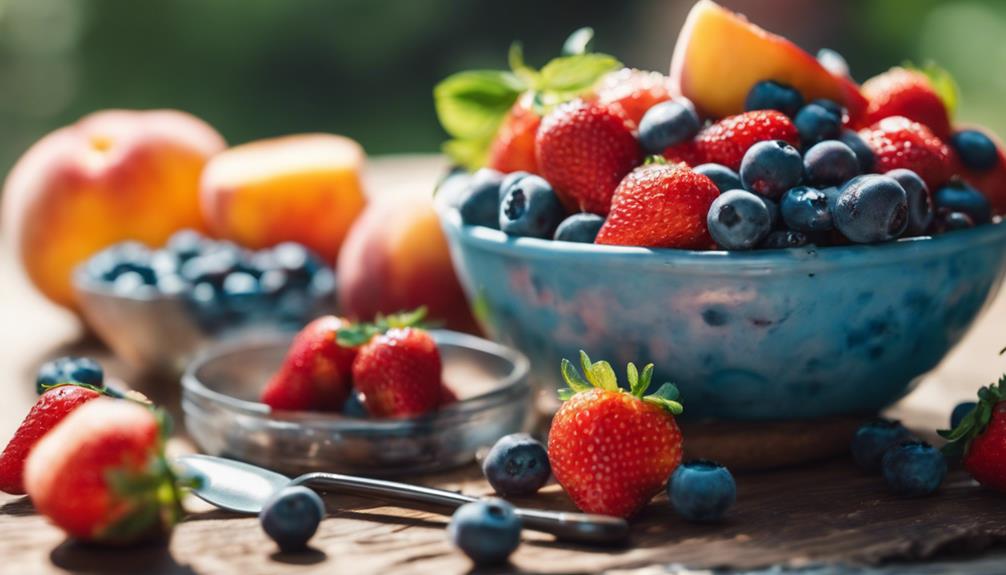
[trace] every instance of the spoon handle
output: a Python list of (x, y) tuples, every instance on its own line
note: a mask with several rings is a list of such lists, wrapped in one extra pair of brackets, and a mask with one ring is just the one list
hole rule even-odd
[[(302, 475), (294, 479), (290, 484), (303, 485), (320, 490), (331, 490), (339, 493), (409, 503), (422, 503), (454, 509), (479, 498), (444, 490), (377, 479), (318, 472)], [(628, 535), (628, 525), (625, 520), (615, 517), (600, 515), (517, 508), (516, 513), (521, 517), (523, 527), (552, 534), (561, 540), (588, 543), (610, 544), (624, 541)]]

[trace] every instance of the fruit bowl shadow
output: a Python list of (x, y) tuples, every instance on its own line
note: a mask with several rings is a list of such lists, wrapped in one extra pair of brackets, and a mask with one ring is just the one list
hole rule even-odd
[[(673, 381), (681, 389), (687, 420), (785, 420), (873, 414), (901, 398), (956, 345), (1000, 288), (1006, 271), (1006, 222), (929, 238), (915, 238), (882, 245), (795, 249), (738, 253), (616, 247), (511, 237), (490, 228), (462, 225), (458, 213), (444, 204), (438, 210), (457, 273), (479, 322), (491, 337), (530, 356), (533, 382), (545, 391), (563, 386), (558, 371), (561, 358), (574, 358), (579, 349), (612, 362), (621, 373), (627, 361), (656, 364), (654, 382)], [(542, 394), (552, 399), (543, 408), (553, 411), (558, 404), (553, 395)]]
[(491, 445), (503, 435), (524, 430), (532, 423), (532, 394), (528, 378), (529, 362), (523, 354), (475, 336), (443, 330), (431, 331), (444, 365), (444, 380), (459, 397), (459, 401), (426, 416), (404, 419), (367, 419), (322, 412), (274, 412), (256, 399), (270, 377), (280, 368), (292, 338), (272, 335), (213, 347), (191, 364), (182, 379), (182, 406), (187, 431), (204, 452), (245, 461), (293, 475), (313, 471), (345, 472), (373, 476), (394, 476), (430, 472), (462, 465), (474, 461), (477, 450)]

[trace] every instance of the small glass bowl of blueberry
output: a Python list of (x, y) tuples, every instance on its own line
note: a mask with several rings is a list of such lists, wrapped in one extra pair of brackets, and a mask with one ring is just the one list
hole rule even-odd
[(283, 331), (297, 329), (314, 317), (332, 310), (334, 304), (335, 276), (333, 270), (315, 254), (300, 244), (289, 242), (258, 251), (246, 250), (230, 242), (211, 239), (193, 230), (183, 230), (174, 234), (162, 248), (152, 248), (141, 243), (129, 241), (115, 244), (92, 256), (77, 269), (74, 276), (74, 286), (82, 312), (89, 325), (116, 353), (135, 366), (175, 374), (180, 373), (204, 344), (215, 339), (234, 337), (250, 331)]

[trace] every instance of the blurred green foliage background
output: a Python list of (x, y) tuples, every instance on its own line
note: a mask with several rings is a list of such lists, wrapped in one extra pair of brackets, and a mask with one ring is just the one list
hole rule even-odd
[[(692, 0), (509, 0), (505, 2), (479, 0), (0, 0), (0, 173), (4, 173), (28, 146), (47, 132), (96, 109), (173, 107), (190, 111), (216, 126), (231, 143), (294, 132), (329, 131), (357, 138), (371, 154), (435, 151), (444, 137), (437, 124), (431, 101), (432, 85), (452, 71), (478, 67), (504, 68), (507, 47), (513, 39), (522, 39), (529, 62), (538, 66), (558, 51), (565, 36), (580, 25), (596, 29), (596, 49), (614, 54), (632, 67), (667, 69), (675, 38)], [(827, 46), (845, 54), (858, 81), (900, 62), (934, 60), (950, 70), (961, 86), (960, 121), (983, 123), (1006, 135), (1006, 115), (1001, 112), (1006, 92), (1006, 2), (995, 0), (722, 0), (770, 30), (786, 35), (810, 51)]]

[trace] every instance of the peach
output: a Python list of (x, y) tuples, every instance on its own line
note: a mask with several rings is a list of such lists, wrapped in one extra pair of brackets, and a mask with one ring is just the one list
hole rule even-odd
[(362, 210), (365, 203), (360, 174), (364, 161), (364, 152), (356, 142), (346, 137), (327, 134), (300, 134), (257, 141), (234, 147), (214, 157), (207, 165), (201, 181), (201, 202), (210, 230), (216, 235), (252, 249), (260, 249), (286, 241), (302, 243), (333, 263), (350, 226)]
[(701, 0), (693, 6), (679, 35), (670, 68), (671, 90), (691, 99), (701, 114), (713, 118), (719, 118), (743, 112), (746, 95), (754, 84), (762, 80), (773, 80), (791, 85), (802, 93), (806, 99), (827, 98), (844, 104), (852, 118), (856, 118), (865, 111), (866, 101), (855, 83), (844, 77), (831, 74), (816, 59), (785, 38), (768, 32), (749, 22), (742, 16), (728, 10), (709, 0)]
[(427, 306), (429, 319), (444, 321), (447, 327), (465, 331), (477, 331), (463, 292), (455, 274), (446, 242), (433, 206), (433, 197), (425, 193), (402, 193), (377, 197), (371, 202), (351, 229), (339, 255), (338, 278), (338, 295), (341, 312), (354, 319), (369, 320), (379, 313), (385, 314)]
[(154, 246), (162, 243), (175, 231), (182, 228), (204, 229), (198, 198), (198, 182), (203, 167), (210, 157), (225, 147), (224, 139), (209, 125), (189, 114), (171, 110), (138, 111), (110, 110), (90, 114), (72, 125), (53, 131), (31, 147), (18, 161), (5, 181), (3, 197), (4, 226), (28, 275), (37, 288), (52, 301), (71, 308), (75, 306), (71, 277), (74, 267), (100, 249), (125, 239), (137, 240)]

